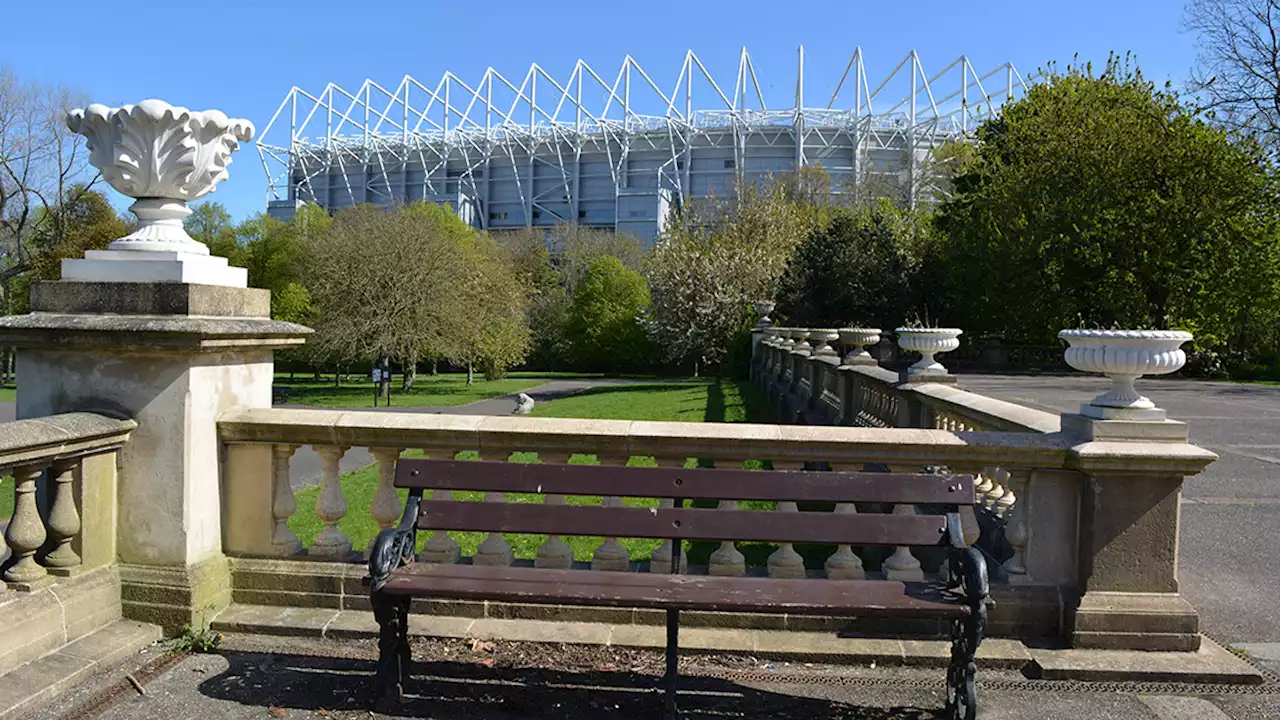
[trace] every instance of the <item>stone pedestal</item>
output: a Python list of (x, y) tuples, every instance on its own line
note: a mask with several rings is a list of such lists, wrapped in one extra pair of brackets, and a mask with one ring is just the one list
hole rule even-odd
[(1070, 620), (1072, 643), (1074, 647), (1143, 650), (1197, 650), (1200, 642), (1196, 612), (1178, 593), (1177, 567), (1181, 489), (1184, 476), (1195, 474), (1217, 457), (1213, 453), (1186, 443), (1186, 424), (1169, 421), (1094, 420), (1077, 415), (1063, 415), (1062, 430), (1082, 440), (1071, 449), (1069, 464), (1087, 475), (1080, 508), (1078, 551), (1078, 574), (1082, 597)]
[(222, 546), (219, 445), (216, 422), (222, 411), (235, 406), (270, 407), (274, 349), (302, 344), (309, 328), (270, 320), (268, 290), (178, 283), (62, 282), (36, 283), (32, 289), (30, 315), (0, 318), (0, 341), (17, 346), (18, 373), (22, 380), (16, 403), (18, 419), (82, 410), (135, 419), (139, 426), (121, 452), (118, 486), (119, 509), (116, 539), (125, 617), (163, 625), (169, 633), (200, 620), (228, 603), (230, 580)]

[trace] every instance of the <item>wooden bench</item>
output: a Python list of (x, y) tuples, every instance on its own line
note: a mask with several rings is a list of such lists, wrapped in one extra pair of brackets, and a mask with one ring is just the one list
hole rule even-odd
[[(611, 467), (401, 459), (396, 467), (395, 487), (411, 489), (400, 527), (382, 531), (372, 546), (369, 563), (372, 605), (381, 630), (375, 697), (380, 705), (394, 705), (400, 698), (411, 667), (406, 623), (412, 597), (488, 600), (524, 603), (655, 608), (667, 611), (665, 718), (677, 718), (676, 694), (679, 611), (696, 610), (859, 617), (922, 616), (951, 620), (952, 651), (947, 676), (947, 710), (952, 719), (973, 720), (976, 712), (974, 655), (983, 637), (988, 601), (987, 571), (982, 554), (962, 542), (959, 507), (975, 503), (974, 477), (956, 475)], [(874, 580), (782, 579), (679, 574), (682, 542), (697, 540), (813, 543), (860, 546), (948, 546), (947, 581), (933, 584)], [(414, 563), (417, 530), (472, 531), (672, 539), (672, 574)], [(691, 501), (749, 500), (842, 503), (925, 504), (944, 510), (938, 515), (852, 514), (824, 512), (768, 512), (687, 507)], [(594, 496), (606, 488), (614, 495), (674, 499), (674, 508), (647, 508), (453, 501), (446, 490)], [(438, 491), (424, 501), (423, 490)]]

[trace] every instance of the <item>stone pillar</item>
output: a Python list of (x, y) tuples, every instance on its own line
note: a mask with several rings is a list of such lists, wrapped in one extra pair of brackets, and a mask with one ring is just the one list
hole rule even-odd
[(1184, 476), (1197, 473), (1217, 457), (1213, 453), (1186, 443), (1186, 424), (1173, 421), (1095, 420), (1071, 414), (1062, 416), (1062, 432), (1078, 436), (1081, 442), (1072, 448), (1070, 464), (1085, 474), (1078, 538), (1078, 573), (1082, 597), (1070, 620), (1072, 646), (1086, 648), (1193, 651), (1199, 648), (1198, 613), (1179, 593), (1177, 570), (1181, 488)]
[(269, 319), (269, 292), (265, 290), (176, 283), (58, 282), (35, 282), (30, 298), (33, 314), (0, 319), (0, 341), (16, 345), (18, 370), (23, 380), (17, 399), (18, 419), (85, 410), (135, 419), (140, 425), (120, 453), (116, 542), (126, 617), (159, 624), (173, 632), (219, 609), (229, 601), (229, 568), (222, 551), (220, 474), (222, 465), (216, 422), (222, 411), (235, 406), (271, 407), (272, 349), (300, 344), (308, 329)]
[(214, 255), (185, 232), (182, 220), (192, 213), (185, 203), (203, 197), (228, 175), (231, 154), (253, 135), (253, 124), (215, 111), (195, 112), (154, 99), (113, 109), (97, 104), (68, 113), (67, 126), (88, 138), (91, 162), (114, 189), (135, 199), (136, 230), (99, 251), (63, 261), (60, 281), (32, 285), (29, 315), (0, 319), (0, 342), (15, 345), (22, 384), (17, 397), (18, 419), (82, 410), (131, 418), (139, 424), (120, 454), (116, 545), (125, 617), (159, 624), (172, 634), (188, 624), (199, 626), (230, 601), (229, 565), (223, 553), (222, 459), (217, 428), (219, 414), (235, 406), (270, 408), (274, 349), (301, 344), (309, 328), (269, 319), (269, 291), (247, 288), (247, 272)]

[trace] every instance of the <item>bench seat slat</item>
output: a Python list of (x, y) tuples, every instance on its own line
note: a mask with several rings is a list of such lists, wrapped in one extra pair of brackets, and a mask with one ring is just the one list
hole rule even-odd
[(820, 512), (772, 513), (765, 511), (741, 511), (729, 512), (700, 508), (640, 508), (433, 500), (421, 502), (418, 528), (431, 530), (474, 531), (696, 540), (902, 546), (935, 546), (946, 542), (946, 517), (937, 515), (909, 516), (886, 514), (865, 514), (851, 515)]
[(973, 475), (940, 476), (936, 475), (857, 472), (757, 471), (730, 469), (708, 469), (613, 467), (452, 460), (402, 459), (397, 464), (395, 486), (406, 488), (570, 495), (624, 495), (633, 497), (814, 502), (844, 502), (972, 505), (976, 500)]
[(393, 571), (383, 591), (389, 594), (451, 599), (478, 599), (528, 603), (776, 613), (809, 613), (848, 617), (898, 616), (907, 613), (936, 618), (952, 618), (967, 615), (967, 606), (947, 600), (936, 585), (875, 580), (806, 580), (659, 574), (414, 563)]

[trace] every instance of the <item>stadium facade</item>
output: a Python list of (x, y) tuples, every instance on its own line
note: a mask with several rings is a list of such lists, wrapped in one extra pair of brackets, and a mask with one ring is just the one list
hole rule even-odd
[(580, 59), (567, 79), (557, 81), (536, 63), (515, 83), (491, 68), (471, 84), (448, 71), (431, 87), (407, 76), (392, 90), (369, 79), (354, 93), (332, 84), (315, 94), (296, 87), (290, 90), (256, 144), (269, 180), (268, 211), (285, 220), (303, 203), (314, 203), (333, 211), (356, 204), (427, 200), (448, 204), (473, 226), (491, 230), (549, 227), (563, 221), (630, 232), (651, 241), (658, 236), (671, 206), (711, 195), (726, 196), (739, 183), (787, 173), (808, 165), (823, 166), (833, 195), (869, 186), (912, 203), (937, 199), (933, 148), (966, 133), (1003, 101), (1025, 89), (1025, 80), (1009, 62), (980, 74), (963, 55), (930, 76), (913, 50), (880, 83), (869, 84), (862, 49), (854, 52), (825, 105), (807, 106), (803, 47), (798, 52), (794, 101), (788, 109), (768, 107), (750, 55), (743, 48), (732, 88), (718, 83), (692, 51), (687, 52), (674, 85), (661, 86), (629, 55), (616, 74), (601, 75)]

